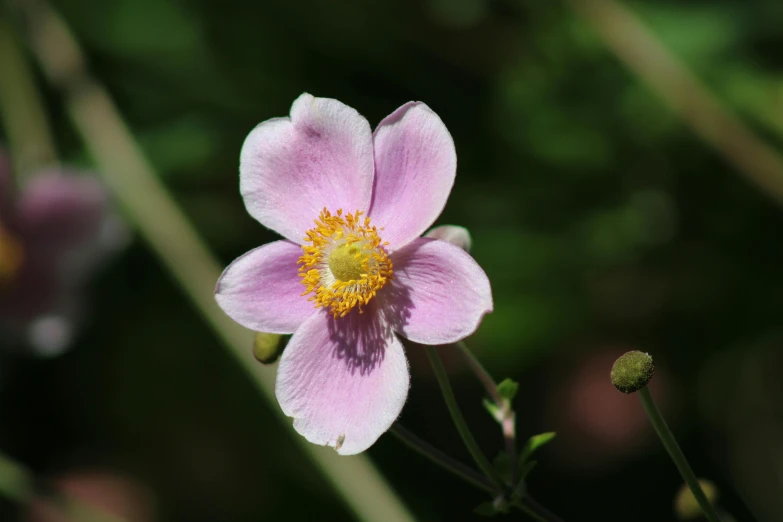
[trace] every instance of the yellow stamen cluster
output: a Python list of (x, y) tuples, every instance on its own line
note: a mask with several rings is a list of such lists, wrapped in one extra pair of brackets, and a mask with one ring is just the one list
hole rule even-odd
[(383, 243), (375, 226), (371, 226), (369, 217), (363, 217), (363, 211), (343, 214), (342, 208), (333, 215), (325, 207), (315, 221), (315, 227), (307, 231), (303, 248), (304, 254), (298, 259), (299, 273), (306, 290), (302, 295), (314, 294), (308, 298), (318, 307), (329, 308), (335, 318), (347, 315), (350, 310), (358, 306), (360, 311), (392, 277), (392, 263), (384, 248), (389, 243)]
[(20, 267), (23, 259), (23, 249), (19, 242), (0, 224), (0, 287), (11, 280)]

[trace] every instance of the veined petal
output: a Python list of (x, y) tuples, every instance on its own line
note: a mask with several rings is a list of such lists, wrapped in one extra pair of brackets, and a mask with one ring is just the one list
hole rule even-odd
[(348, 212), (358, 210), (367, 211), (370, 203), (374, 171), (371, 129), (367, 120), (356, 111), (336, 100), (316, 97), (304, 93), (293, 103), (289, 118), (274, 118), (261, 123), (246, 138), (240, 156), (240, 190), (249, 213), (262, 224), (296, 243), (302, 243), (305, 234), (324, 207), (333, 212), (341, 208)]
[(456, 153), (452, 137), (439, 117), (423, 103), (411, 102), (402, 106), (380, 123), (374, 134), (375, 168), (375, 181), (370, 215), (377, 226), (383, 228), (383, 238), (390, 243), (391, 249), (399, 248), (421, 235), (435, 220), (442, 211), (454, 182), (456, 171)]
[(470, 335), (477, 329), (484, 315), (494, 309), (489, 281), (484, 272), (471, 256), (461, 249), (445, 241), (426, 238), (418, 238), (403, 248), (393, 253), (394, 275), (389, 291), (379, 292), (378, 296), (392, 326), (398, 333), (415, 342), (432, 345), (453, 343)]
[(301, 295), (304, 290), (298, 275), (297, 261), (302, 252), (300, 247), (288, 241), (277, 241), (257, 248), (236, 259), (223, 273), (217, 283), (215, 296), (219, 306), (235, 321), (249, 329), (261, 332), (284, 334), (293, 333), (308, 318), (317, 312), (314, 305)]
[(282, 355), (277, 374), (276, 395), (284, 413), (294, 419), (294, 428), (310, 442), (333, 447), (342, 455), (358, 454), (370, 447), (393, 423), (401, 411), (407, 396), (409, 384), (409, 372), (402, 345), (378, 312), (367, 306), (362, 314), (353, 311), (345, 317), (335, 319), (324, 310), (309, 318), (294, 334)]
[(426, 237), (446, 241), (458, 247), (467, 252), (470, 252), (472, 241), (469, 231), (463, 227), (451, 225), (441, 225), (430, 230), (423, 236)]

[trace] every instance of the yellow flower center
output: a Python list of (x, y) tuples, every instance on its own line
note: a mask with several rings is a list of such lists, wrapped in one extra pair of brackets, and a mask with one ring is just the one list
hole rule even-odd
[(346, 281), (359, 280), (365, 271), (364, 267), (363, 250), (358, 244), (343, 243), (333, 249), (328, 258), (328, 264), (329, 268), (336, 279), (342, 281)]
[(17, 272), (23, 260), (23, 250), (21, 245), (0, 222), (0, 287), (9, 282)]
[(357, 305), (360, 311), (392, 277), (392, 263), (384, 248), (389, 243), (383, 243), (378, 234), (378, 229), (370, 224), (370, 218), (362, 216), (364, 212), (358, 211), (344, 215), (341, 208), (334, 216), (325, 208), (315, 222), (315, 227), (307, 231), (303, 248), (304, 254), (298, 259), (299, 273), (306, 290), (302, 295), (313, 294), (309, 298), (318, 307), (329, 308), (335, 318), (344, 316)]

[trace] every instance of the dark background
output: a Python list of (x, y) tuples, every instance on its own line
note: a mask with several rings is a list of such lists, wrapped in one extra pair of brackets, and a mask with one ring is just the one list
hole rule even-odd
[[(704, 143), (611, 53), (587, 22), (565, 2), (536, 0), (268, 1), (60, 0), (54, 3), (88, 53), (92, 74), (106, 84), (140, 143), (185, 212), (224, 262), (276, 237), (246, 215), (238, 190), (238, 154), (245, 135), (260, 121), (285, 114), (300, 92), (339, 99), (367, 117), (373, 126), (407, 100), (423, 100), (440, 115), (455, 139), (459, 163), (456, 186), (439, 222), (463, 225), (473, 233), (473, 255), (492, 281), (496, 308), (468, 343), (498, 380), (510, 376), (522, 384), (517, 401), (520, 437), (556, 430), (559, 436), (542, 450), (528, 487), (538, 500), (569, 521), (673, 521), (672, 502), (682, 480), (650, 428), (637, 398), (616, 393), (607, 378), (614, 358), (630, 348), (651, 352), (658, 365), (653, 390), (697, 473), (718, 485), (722, 506), (738, 520), (783, 520), (783, 390), (779, 376), (783, 365), (783, 214), (779, 205)], [(44, 475), (60, 477), (101, 469), (101, 478), (122, 476), (122, 494), (139, 495), (161, 521), (349, 520), (351, 515), (284, 430), (143, 242), (137, 239), (93, 284), (90, 321), (71, 351), (54, 359), (14, 358), (2, 381), (0, 439), (5, 450)], [(671, 50), (761, 137), (779, 149), (783, 135), (783, 8), (778, 0), (748, 2), (649, 0), (627, 4)], [(367, 452), (421, 521), (474, 520), (472, 509), (486, 498), (386, 436)], [(401, 419), (408, 428), (468, 463), (422, 352), (411, 346), (412, 389)], [(491, 453), (502, 447), (498, 428), (481, 408), (482, 389), (457, 359), (444, 352), (461, 403), (484, 448)], [(46, 91), (60, 149), (67, 161), (88, 166), (87, 156), (54, 92)]]

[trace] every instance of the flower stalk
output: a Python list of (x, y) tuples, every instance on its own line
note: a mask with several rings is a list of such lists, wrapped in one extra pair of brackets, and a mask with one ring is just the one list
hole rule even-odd
[[(518, 457), (516, 438), (516, 414), (511, 405), (510, 401), (504, 399), (499, 392), (497, 384), (494, 379), (484, 367), (472, 351), (468, 347), (463, 340), (455, 344), (471, 370), (483, 385), (500, 412), (500, 420), (505, 445), (505, 449), (512, 463), (516, 464)], [(536, 520), (544, 522), (562, 522), (560, 518), (523, 491), (519, 499), (512, 504)], [(511, 485), (512, 491), (519, 492), (524, 486), (520, 484), (519, 469), (517, 465), (511, 465)]]
[(648, 384), (654, 375), (655, 369), (653, 358), (650, 354), (634, 350), (626, 353), (619, 357), (615, 362), (610, 373), (611, 382), (618, 391), (627, 394), (638, 392), (643, 406), (655, 430), (702, 510), (709, 522), (721, 522), (720, 517), (704, 492), (686, 458), (656, 405), (648, 388)]
[(454, 423), (466, 447), (481, 471), (502, 491), (504, 482), (501, 476), (483, 453), (470, 430), (464, 417), (458, 405), (445, 369), (435, 347), (426, 345), (425, 350), (432, 366), (447, 407)]
[(398, 423), (396, 423), (388, 430), (403, 443), (411, 449), (424, 456), (436, 464), (478, 488), (483, 490), (491, 494), (498, 494), (498, 487), (484, 476), (462, 463), (445, 454), (445, 453), (415, 435)]
[[(516, 415), (509, 401), (503, 399), (498, 391), (497, 384), (493, 378), (463, 341), (459, 341), (456, 345), (470, 368), (483, 385), (497, 407), (500, 414), (499, 422), (501, 423), (502, 433), (505, 445), (505, 449), (512, 463), (516, 463), (518, 459), (516, 445)], [(519, 481), (519, 469), (515, 464), (512, 468), (511, 488), (515, 489)]]
[(564, 522), (559, 517), (528, 495), (526, 495), (524, 499), (517, 501), (514, 505), (533, 518), (541, 522)]
[(709, 522), (722, 522), (715, 508), (705, 494), (698, 480), (676, 440), (656, 405), (648, 388), (645, 386), (638, 391), (643, 406), (660, 439), (701, 508), (705, 516)]
[[(469, 467), (454, 459), (410, 432), (396, 422), (389, 431), (410, 448), (428, 458), (436, 464), (456, 475), (467, 482), (493, 495), (496, 503), (517, 508), (539, 522), (563, 522), (559, 518), (524, 492), (521, 484), (511, 489), (480, 449), (459, 408), (445, 370), (435, 347), (426, 345), (425, 349), (432, 366), (445, 401), (454, 423), (466, 447), (485, 476), (481, 475)], [(497, 390), (494, 381), (476, 358), (469, 351), (464, 343), (460, 342), (460, 350), (468, 357), (472, 367), (481, 381), (485, 383), (494, 400), (504, 402)], [(515, 433), (504, 429), (504, 433)], [(505, 512), (505, 508), (498, 508), (501, 512)], [(514, 458), (517, 458), (514, 450)]]

